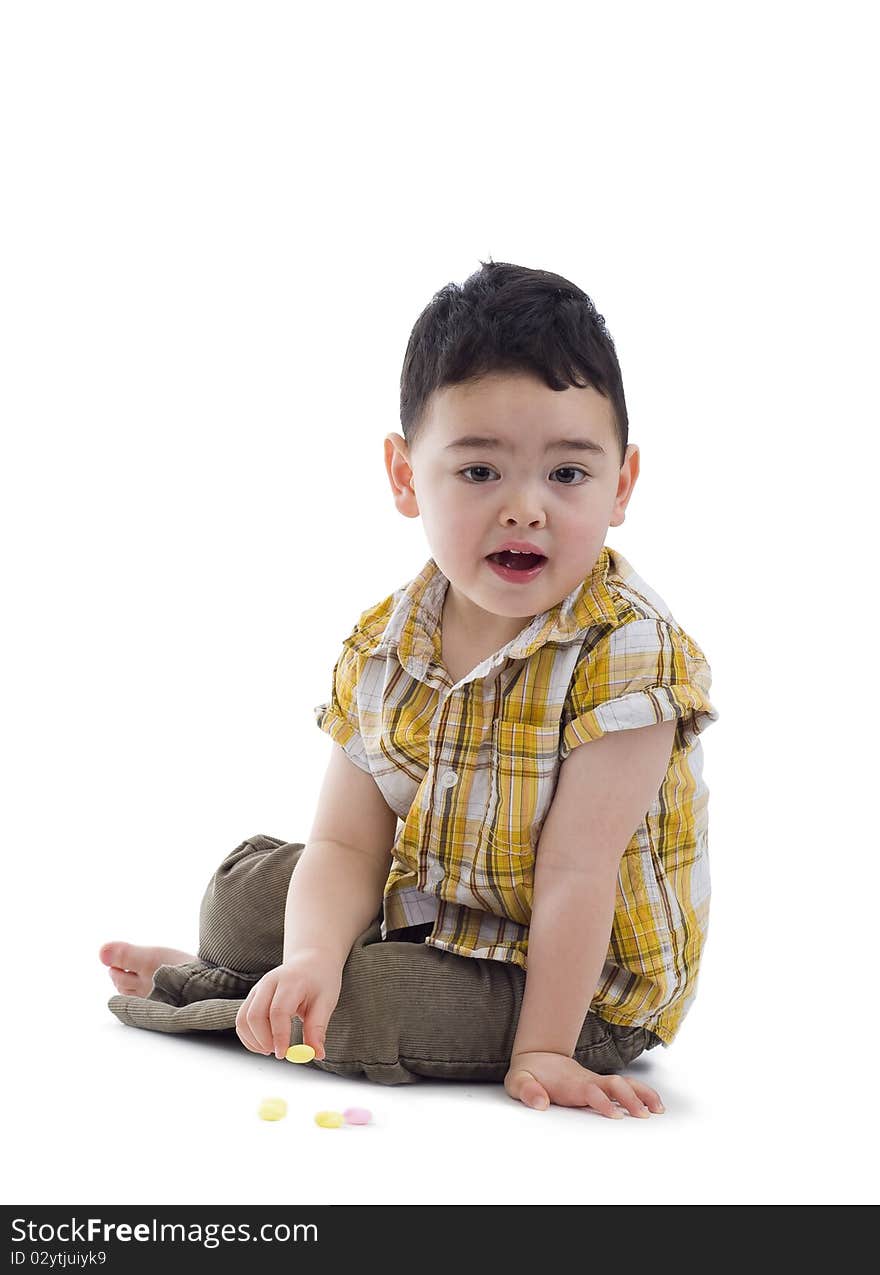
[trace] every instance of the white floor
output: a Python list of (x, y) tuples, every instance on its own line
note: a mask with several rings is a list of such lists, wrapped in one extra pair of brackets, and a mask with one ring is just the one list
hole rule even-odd
[[(670, 1050), (655, 1050), (630, 1069), (659, 1090), (668, 1110), (660, 1117), (611, 1121), (583, 1110), (557, 1108), (535, 1113), (509, 1098), (501, 1085), (433, 1082), (390, 1087), (349, 1080), (247, 1053), (233, 1037), (171, 1036), (124, 1027), (103, 1006), (111, 984), (97, 963), (90, 969), (83, 949), (80, 999), (48, 993), (30, 1011), (19, 996), (14, 1016), (19, 1024), (6, 1081), (9, 1099), (4, 1132), (8, 1176), (3, 1201), (18, 1204), (258, 1204), (562, 1203), (575, 1205), (657, 1203), (868, 1203), (877, 1199), (871, 1176), (878, 1122), (872, 1096), (864, 1082), (848, 1091), (825, 1075), (816, 1082), (804, 1047), (776, 1078), (714, 1025), (708, 1007), (688, 1023)], [(371, 1126), (326, 1130), (313, 1123), (316, 1111), (364, 1104), (374, 1113)], [(259, 1120), (256, 1107), (264, 1096), (285, 1097), (288, 1117), (274, 1124)]]

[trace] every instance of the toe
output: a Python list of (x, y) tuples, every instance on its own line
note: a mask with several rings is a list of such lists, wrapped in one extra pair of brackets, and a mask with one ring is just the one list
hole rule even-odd
[(143, 995), (142, 980), (138, 975), (126, 970), (111, 967), (109, 971), (112, 980), (118, 992), (124, 995)]
[(118, 941), (111, 941), (103, 945), (99, 951), (99, 959), (106, 965), (122, 969), (130, 968), (132, 945)]

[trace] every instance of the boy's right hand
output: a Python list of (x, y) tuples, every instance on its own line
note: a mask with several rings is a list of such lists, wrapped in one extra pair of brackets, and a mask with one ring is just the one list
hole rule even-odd
[(317, 1059), (325, 1058), (324, 1041), (329, 1021), (338, 1001), (341, 989), (342, 970), (337, 960), (325, 953), (314, 949), (303, 949), (263, 976), (251, 989), (236, 1016), (236, 1032), (247, 1049), (266, 1055), (275, 1052), (276, 1058), (283, 1059), (290, 1045), (292, 1018), (299, 1017), (303, 1023), (303, 1042), (313, 1048)]

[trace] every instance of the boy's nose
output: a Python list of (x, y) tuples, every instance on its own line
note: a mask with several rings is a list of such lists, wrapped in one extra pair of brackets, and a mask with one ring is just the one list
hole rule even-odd
[(524, 491), (508, 496), (504, 503), (500, 521), (508, 534), (515, 534), (519, 527), (523, 532), (538, 530), (547, 523), (542, 499)]

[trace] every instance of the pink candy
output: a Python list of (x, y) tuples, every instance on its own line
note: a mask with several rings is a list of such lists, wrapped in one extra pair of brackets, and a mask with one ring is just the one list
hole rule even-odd
[(354, 1107), (349, 1107), (343, 1113), (343, 1117), (348, 1124), (355, 1125), (364, 1125), (370, 1123), (372, 1116), (370, 1111), (364, 1108)]

